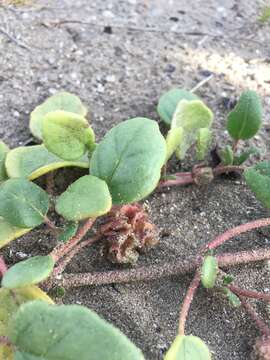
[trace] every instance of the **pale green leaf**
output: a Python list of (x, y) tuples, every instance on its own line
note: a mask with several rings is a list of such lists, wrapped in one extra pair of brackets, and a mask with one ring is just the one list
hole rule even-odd
[(226, 166), (232, 165), (234, 161), (234, 153), (232, 147), (230, 145), (226, 145), (224, 148), (219, 151), (219, 156), (223, 165)]
[(194, 100), (188, 101), (183, 99), (178, 105), (172, 119), (171, 127), (172, 129), (182, 127), (184, 130), (183, 138), (178, 148), (176, 153), (179, 158), (182, 159), (185, 157), (186, 152), (196, 141), (198, 137), (198, 133), (201, 128), (206, 128), (210, 129), (213, 121), (213, 113), (202, 101), (198, 100)]
[(71, 94), (67, 92), (60, 92), (50, 97), (43, 103), (35, 108), (31, 114), (30, 121), (30, 129), (33, 135), (38, 139), (42, 139), (42, 123), (46, 114), (54, 111), (61, 110), (74, 113), (80, 115), (84, 117), (87, 113), (87, 109), (82, 103), (80, 99), (75, 95)]
[(62, 111), (55, 111), (47, 114), (44, 119), (42, 126), (42, 133), (45, 146), (51, 152), (65, 160), (78, 160), (88, 151), (92, 151), (95, 147), (95, 136), (86, 119), (79, 115), (73, 113)]
[(49, 207), (49, 201), (47, 193), (37, 185), (25, 179), (9, 179), (0, 186), (0, 214), (6, 221), (15, 226), (22, 228), (31, 228), (39, 225), (43, 222)]
[(182, 336), (178, 335), (175, 339), (169, 350), (165, 356), (164, 360), (211, 360), (211, 354), (207, 346), (200, 338), (193, 336)]
[(211, 288), (213, 288), (215, 285), (216, 280), (218, 271), (218, 264), (216, 258), (213, 256), (206, 256), (203, 262), (201, 270), (201, 281), (203, 286), (208, 289)]
[(134, 118), (121, 123), (109, 131), (104, 138), (99, 144), (93, 154), (91, 159), (90, 170), (91, 173), (107, 182), (114, 204), (123, 204), (138, 201), (150, 194), (156, 187), (160, 178), (161, 169), (164, 164), (166, 157), (166, 142), (159, 130), (157, 123), (151, 120), (144, 118)]
[(7, 173), (10, 178), (28, 178), (29, 180), (33, 180), (47, 173), (60, 168), (67, 167), (74, 167), (89, 168), (89, 160), (87, 155), (85, 155), (80, 159), (76, 161), (65, 161), (53, 154), (48, 151), (44, 145), (35, 145), (31, 146), (19, 147), (12, 150), (7, 154), (6, 161), (6, 165)]
[(31, 258), (17, 263), (7, 270), (4, 275), (1, 283), (2, 287), (10, 289), (14, 289), (28, 286), (37, 284), (47, 279), (53, 270), (54, 266), (54, 259), (50, 256), (36, 256)]
[(106, 182), (94, 176), (87, 175), (80, 178), (69, 186), (67, 190), (57, 199), (56, 206), (56, 211), (66, 219), (72, 221), (77, 221), (92, 217), (94, 218), (102, 215), (106, 213), (110, 210), (112, 203), (111, 196)]
[(20, 228), (13, 225), (12, 225), (5, 220), (1, 217), (0, 218), (0, 249), (7, 244), (12, 241), (18, 238), (31, 231), (31, 228)]
[(180, 127), (178, 128), (170, 129), (167, 135), (166, 139), (167, 151), (166, 162), (167, 162), (179, 146), (182, 140), (184, 131), (182, 127)]
[(231, 137), (236, 140), (243, 139), (241, 140), (246, 140), (251, 138), (257, 133), (261, 126), (262, 120), (262, 107), (260, 98), (255, 91), (247, 91), (243, 92), (238, 102), (233, 110), (229, 113), (227, 121), (227, 129)]
[(160, 117), (167, 125), (170, 125), (175, 111), (177, 106), (181, 100), (185, 99), (186, 100), (194, 100), (199, 98), (194, 94), (189, 91), (182, 89), (172, 89), (161, 96), (161, 97), (158, 104), (157, 110)]
[(35, 301), (22, 305), (16, 314), (10, 327), (10, 337), (12, 341), (16, 346), (16, 357), (20, 352), (24, 355), (22, 359), (28, 360), (32, 359), (33, 354), (38, 360), (54, 360), (58, 359), (65, 360), (73, 360), (77, 359), (84, 360), (143, 360), (143, 355), (139, 349), (123, 334), (119, 330), (102, 319), (94, 312), (84, 307), (76, 305), (49, 305), (41, 301)]
[(239, 155), (234, 157), (233, 164), (236, 165), (240, 165), (242, 164), (249, 159), (249, 157), (253, 155), (257, 155), (257, 156), (261, 154), (261, 150), (254, 146), (251, 147), (245, 150)]
[[(35, 286), (31, 286), (23, 288), (10, 290), (2, 288), (0, 290), (0, 336), (8, 336), (8, 329), (10, 321), (19, 308), (21, 304), (29, 301), (38, 300), (42, 300), (52, 304), (54, 302), (42, 290)], [(0, 346), (0, 360), (13, 360), (13, 354), (10, 348), (4, 346)]]
[(204, 160), (210, 147), (212, 138), (212, 131), (208, 128), (202, 128), (198, 130), (198, 132), (196, 144), (196, 156), (197, 160), (201, 161)]

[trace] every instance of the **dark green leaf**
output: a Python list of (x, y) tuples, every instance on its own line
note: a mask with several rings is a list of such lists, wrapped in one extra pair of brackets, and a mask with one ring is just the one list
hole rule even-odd
[(262, 202), (262, 203), (266, 208), (270, 208), (270, 162), (264, 161), (257, 164), (256, 165), (245, 170), (244, 175), (246, 181), (248, 185), (255, 194), (258, 200)]
[(47, 193), (35, 184), (25, 179), (9, 179), (0, 186), (0, 216), (1, 216), (12, 225), (23, 228), (31, 228), (40, 225), (43, 221), (49, 207), (49, 201)]
[(0, 141), (0, 183), (8, 178), (6, 171), (5, 165), (5, 161), (7, 154), (9, 150), (9, 149), (6, 144), (2, 141)]
[(232, 283), (234, 281), (234, 277), (233, 276), (228, 274), (227, 276), (226, 274), (223, 278), (223, 283), (224, 285), (228, 285)]
[(211, 360), (211, 354), (206, 344), (199, 338), (195, 336), (182, 336), (178, 335), (171, 346), (164, 359), (165, 360)]
[(223, 291), (229, 301), (232, 306), (236, 308), (236, 307), (240, 307), (241, 306), (241, 302), (237, 295), (236, 295), (230, 290), (226, 287), (223, 287)]
[(2, 287), (10, 289), (14, 289), (36, 284), (48, 278), (52, 271), (54, 266), (54, 262), (52, 256), (36, 256), (31, 258), (17, 263), (10, 268), (8, 270), (4, 275), (1, 282)]
[(66, 219), (72, 221), (77, 221), (92, 217), (94, 218), (102, 215), (108, 212), (112, 205), (110, 193), (106, 182), (94, 176), (87, 175), (80, 178), (68, 187), (68, 189), (57, 199), (56, 206), (56, 211)]
[(84, 155), (86, 151), (92, 151), (95, 146), (95, 136), (86, 119), (79, 115), (73, 113), (62, 111), (55, 111), (47, 114), (44, 119), (42, 126), (42, 132), (44, 143), (48, 150), (61, 158), (65, 160), (78, 160)]
[(166, 157), (166, 142), (159, 130), (157, 123), (151, 120), (144, 118), (134, 118), (121, 123), (109, 131), (94, 152), (91, 159), (90, 170), (91, 173), (107, 182), (114, 204), (123, 204), (138, 201), (150, 194), (156, 187), (160, 178), (161, 169), (164, 164)]
[(201, 281), (204, 287), (210, 289), (208, 288), (213, 288), (215, 285), (216, 280), (218, 271), (218, 264), (216, 258), (213, 256), (206, 256), (203, 262), (201, 272)]
[(262, 119), (262, 108), (260, 99), (256, 92), (248, 90), (248, 91), (243, 92), (235, 108), (229, 113), (227, 123), (227, 129), (231, 137), (236, 140), (240, 139), (244, 140), (252, 138), (258, 131), (261, 125)]
[(187, 100), (194, 100), (199, 98), (194, 94), (186, 90), (182, 89), (172, 89), (161, 96), (161, 97), (158, 104), (157, 110), (160, 117), (167, 125), (170, 125), (173, 117), (173, 115), (179, 102), (184, 99)]
[(78, 223), (76, 222), (77, 223), (72, 223), (66, 226), (62, 233), (58, 236), (58, 240), (65, 243), (66, 242), (70, 240), (76, 233), (78, 228)]
[(247, 160), (248, 160), (250, 156), (255, 155), (260, 155), (261, 152), (260, 151), (257, 147), (253, 146), (242, 152), (239, 156), (235, 156), (234, 159), (233, 164), (238, 166), (242, 164)]
[(11, 178), (25, 177), (31, 180), (35, 179), (49, 172), (60, 168), (67, 167), (73, 167), (89, 168), (89, 160), (87, 155), (85, 155), (80, 159), (76, 161), (65, 161), (53, 154), (48, 151), (44, 145), (36, 145), (32, 146), (19, 147), (14, 149), (9, 152), (6, 158), (6, 167), (8, 175)]
[(226, 166), (232, 165), (234, 161), (234, 155), (232, 147), (229, 145), (227, 145), (227, 146), (219, 151), (219, 156), (223, 165)]
[(15, 359), (18, 354), (23, 353), (22, 359), (30, 360), (32, 355), (35, 355), (38, 360), (73, 360), (77, 359), (84, 360), (143, 360), (143, 356), (140, 350), (133, 345), (119, 330), (102, 319), (94, 312), (84, 307), (76, 305), (49, 305), (44, 302), (38, 301), (34, 301), (21, 306), (13, 319), (10, 331), (10, 338), (17, 348)]
[(35, 108), (35, 110), (31, 113), (30, 124), (30, 129), (33, 135), (38, 138), (42, 140), (42, 123), (46, 114), (53, 111), (62, 110), (80, 115), (84, 117), (88, 113), (86, 108), (78, 97), (72, 94), (65, 92), (60, 92), (50, 97), (43, 103)]

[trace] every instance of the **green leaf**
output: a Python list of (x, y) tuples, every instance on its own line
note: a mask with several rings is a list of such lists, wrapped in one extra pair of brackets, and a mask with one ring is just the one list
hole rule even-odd
[(31, 231), (31, 228), (25, 228), (25, 229), (14, 226), (9, 223), (1, 217), (0, 218), (0, 249), (11, 241), (16, 239)]
[(6, 161), (6, 167), (9, 178), (28, 178), (29, 180), (33, 180), (47, 173), (60, 168), (67, 167), (73, 167), (89, 168), (89, 160), (87, 155), (76, 161), (64, 161), (60, 158), (53, 154), (48, 151), (44, 145), (35, 145), (33, 146), (19, 147), (12, 150), (7, 154)]
[(203, 128), (210, 129), (213, 121), (213, 113), (202, 101), (198, 100), (194, 100), (188, 101), (183, 99), (178, 105), (172, 119), (171, 127), (172, 129), (182, 127), (184, 130), (183, 138), (178, 149), (177, 150), (176, 154), (180, 159), (184, 159), (187, 150), (195, 143), (198, 138), (199, 130)]
[(143, 355), (139, 349), (123, 334), (119, 330), (102, 319), (94, 312), (84, 307), (76, 305), (49, 305), (44, 302), (39, 301), (35, 301), (22, 305), (16, 314), (10, 327), (10, 336), (11, 340), (16, 346), (16, 355), (19, 360), (18, 354), (24, 355), (20, 359), (31, 360), (33, 355), (39, 360), (72, 360), (76, 359), (85, 360), (143, 360)]
[(73, 113), (62, 111), (55, 111), (47, 114), (44, 119), (42, 127), (42, 132), (44, 143), (47, 149), (64, 160), (78, 160), (84, 155), (87, 150), (92, 151), (95, 146), (95, 136), (86, 119), (79, 115)]
[(138, 201), (150, 194), (156, 187), (160, 178), (161, 169), (164, 164), (166, 157), (166, 142), (160, 132), (156, 122), (145, 118), (134, 118), (121, 123), (109, 131), (104, 138), (99, 144), (93, 154), (91, 159), (90, 170), (91, 173), (107, 182), (114, 204), (123, 204)]
[(199, 98), (194, 94), (186, 90), (182, 89), (172, 89), (164, 94), (160, 97), (157, 109), (159, 115), (162, 120), (168, 125), (170, 125), (175, 111), (177, 106), (181, 100), (185, 99), (186, 100), (194, 100)]
[(180, 128), (176, 128), (169, 130), (169, 131), (166, 138), (167, 150), (166, 162), (167, 162), (179, 146), (182, 140), (184, 131), (182, 127), (178, 127)]
[(42, 123), (45, 117), (48, 113), (53, 111), (62, 110), (80, 115), (84, 117), (87, 113), (87, 109), (82, 103), (80, 99), (76, 96), (67, 92), (60, 92), (50, 97), (43, 103), (35, 108), (31, 114), (30, 121), (30, 129), (33, 135), (38, 139), (42, 139)]
[(9, 179), (0, 186), (0, 215), (8, 222), (12, 225), (22, 228), (32, 228), (39, 225), (43, 222), (49, 207), (49, 201), (47, 193), (37, 185), (25, 179)]
[(234, 276), (233, 276), (229, 274), (228, 274), (224, 276), (223, 279), (223, 285), (227, 285), (231, 284), (234, 280)]
[(258, 19), (261, 24), (264, 24), (270, 21), (270, 6), (265, 6), (262, 11), (262, 13), (259, 18), (260, 19)]
[(164, 360), (211, 360), (211, 354), (206, 344), (199, 338), (195, 336), (182, 336), (178, 335), (171, 346), (169, 350), (166, 354)]
[(253, 146), (242, 152), (239, 156), (235, 156), (234, 159), (233, 164), (238, 166), (242, 164), (249, 159), (250, 156), (255, 155), (260, 155), (261, 153), (259, 149), (257, 147)]
[[(2, 288), (0, 290), (0, 336), (7, 336), (9, 324), (12, 317), (16, 312), (20, 306), (22, 304), (28, 301), (37, 300), (37, 299), (45, 301), (52, 304), (53, 302), (42, 290), (35, 286), (30, 286), (25, 288), (10, 290)], [(0, 346), (0, 360), (13, 360), (13, 355), (11, 349), (5, 346)]]
[(50, 256), (36, 256), (31, 258), (17, 263), (10, 268), (8, 270), (4, 275), (1, 282), (2, 287), (10, 289), (14, 289), (28, 286), (37, 284), (47, 279), (53, 270), (54, 266), (54, 259)]
[(5, 161), (7, 154), (9, 151), (9, 149), (7, 145), (2, 141), (0, 141), (0, 183), (8, 178), (6, 171), (5, 165)]
[(223, 287), (222, 289), (224, 294), (225, 294), (231, 305), (236, 308), (241, 306), (241, 302), (238, 296), (234, 294), (231, 290), (226, 287)]
[(238, 102), (233, 110), (229, 114), (227, 120), (227, 129), (231, 137), (236, 140), (240, 139), (245, 140), (252, 138), (256, 134), (260, 128), (262, 120), (262, 110), (261, 101), (259, 97), (255, 91), (247, 91), (243, 92)]
[(256, 165), (245, 170), (244, 175), (246, 181), (251, 190), (255, 193), (257, 199), (262, 202), (262, 203), (266, 208), (270, 208), (270, 162), (264, 161), (257, 164)]
[(67, 190), (57, 199), (56, 206), (56, 211), (66, 219), (72, 221), (79, 221), (84, 219), (93, 217), (94, 218), (102, 215), (106, 213), (110, 210), (112, 203), (110, 193), (106, 182), (94, 176), (87, 175), (80, 178), (69, 186)]
[(196, 144), (196, 156), (197, 160), (201, 161), (204, 160), (210, 147), (212, 138), (212, 133), (210, 129), (208, 128), (202, 128), (198, 130), (198, 132)]
[(208, 289), (211, 288), (213, 288), (215, 285), (216, 280), (218, 271), (218, 264), (216, 258), (213, 256), (206, 256), (203, 262), (201, 270), (201, 281), (203, 286)]
[(76, 233), (78, 229), (78, 223), (76, 222), (74, 223), (72, 223), (66, 226), (62, 233), (58, 236), (58, 240), (65, 243), (71, 239)]
[(225, 148), (221, 149), (221, 151), (219, 151), (219, 156), (223, 165), (226, 166), (232, 165), (234, 161), (234, 153), (232, 147), (230, 145), (226, 145)]

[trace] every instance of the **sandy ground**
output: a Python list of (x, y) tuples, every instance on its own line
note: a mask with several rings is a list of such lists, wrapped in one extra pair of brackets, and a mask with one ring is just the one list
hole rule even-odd
[[(263, 1), (245, 0), (207, 1), (155, 0), (103, 1), (39, 0), (25, 7), (0, 7), (0, 137), (12, 147), (28, 143), (32, 139), (28, 128), (29, 114), (33, 108), (51, 94), (62, 89), (78, 94), (90, 109), (90, 120), (99, 140), (114, 124), (135, 116), (143, 116), (158, 120), (156, 105), (160, 94), (174, 86), (190, 89), (211, 72), (216, 76), (200, 90), (199, 94), (215, 112), (216, 141), (222, 144), (229, 138), (224, 130), (225, 117), (230, 105), (243, 89), (253, 88), (263, 97), (265, 126), (252, 142), (263, 148), (263, 158), (269, 158), (270, 100), (270, 25), (260, 26), (257, 21)], [(205, 189), (187, 187), (153, 194), (149, 199), (152, 219), (168, 236), (161, 237), (160, 245), (146, 255), (141, 256), (138, 265), (163, 263), (195, 254), (197, 248), (231, 226), (268, 215), (239, 178), (222, 178)], [(78, 303), (90, 307), (120, 328), (143, 350), (147, 360), (160, 360), (176, 334), (179, 307), (191, 277), (176, 277), (147, 283), (100, 286), (69, 290), (64, 299), (64, 303)], [(243, 360), (249, 358), (250, 349), (257, 332), (253, 325), (241, 310), (229, 308), (227, 302), (201, 288), (193, 305), (187, 331), (203, 338), (210, 347), (216, 360)], [(8, 262), (18, 261), (22, 254), (47, 253), (55, 242), (40, 229), (15, 242), (5, 252)], [(270, 291), (269, 271), (265, 264), (235, 268), (231, 271), (245, 288)], [(77, 256), (66, 270), (70, 272), (96, 271), (116, 268), (100, 256), (100, 248), (96, 246)], [(238, 239), (234, 244), (228, 243), (222, 250), (234, 251), (269, 246), (269, 231), (256, 231)], [(257, 310), (265, 317), (269, 316), (265, 307), (261, 304)], [(180, 164), (174, 161), (173, 167), (180, 170)], [(191, 164), (187, 162), (181, 165), (187, 169)], [(63, 180), (59, 174), (58, 183)]]

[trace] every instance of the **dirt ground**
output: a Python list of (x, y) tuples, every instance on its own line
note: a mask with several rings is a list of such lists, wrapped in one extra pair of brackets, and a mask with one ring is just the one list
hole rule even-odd
[[(269, 158), (270, 104), (270, 25), (259, 26), (257, 19), (266, 2), (251, 0), (202, 1), (196, 0), (101, 0), (97, 1), (79, 0), (38, 0), (22, 7), (0, 7), (0, 137), (12, 147), (29, 143), (31, 136), (28, 129), (29, 113), (48, 96), (62, 89), (78, 94), (91, 110), (89, 118), (99, 139), (115, 124), (132, 117), (145, 116), (159, 121), (156, 109), (158, 98), (164, 91), (176, 86), (189, 89), (212, 72), (215, 77), (197, 92), (215, 112), (216, 141), (221, 144), (229, 138), (224, 130), (225, 116), (235, 99), (244, 88), (256, 89), (263, 99), (264, 109), (264, 127), (252, 142), (263, 148), (263, 158)], [(228, 228), (267, 215), (240, 178), (221, 178), (205, 189), (190, 187), (166, 190), (161, 193), (154, 193), (149, 199), (152, 219), (168, 235), (162, 237), (159, 246), (139, 258), (139, 265), (164, 263), (193, 255), (200, 246)], [(176, 335), (179, 307), (191, 278), (187, 276), (143, 283), (86, 287), (67, 291), (64, 303), (76, 303), (86, 305), (116, 325), (142, 349), (147, 360), (160, 360)], [(203, 338), (209, 346), (215, 360), (248, 360), (253, 340), (258, 334), (253, 325), (241, 310), (230, 308), (226, 302), (210, 292), (200, 289), (192, 307), (188, 325), (188, 332)], [(11, 263), (25, 256), (49, 252), (55, 242), (40, 229), (16, 241), (5, 252), (6, 259)], [(269, 269), (267, 264), (237, 267), (232, 270), (240, 284), (249, 289), (270, 291)], [(78, 255), (68, 268), (68, 272), (98, 271), (116, 268), (100, 256), (100, 246), (95, 246)], [(229, 243), (220, 250), (233, 251), (270, 246), (269, 231), (256, 231), (241, 237), (233, 244)], [(266, 307), (259, 303), (258, 310), (266, 319), (269, 315)], [(188, 168), (190, 163), (181, 164), (174, 162), (174, 169)]]

